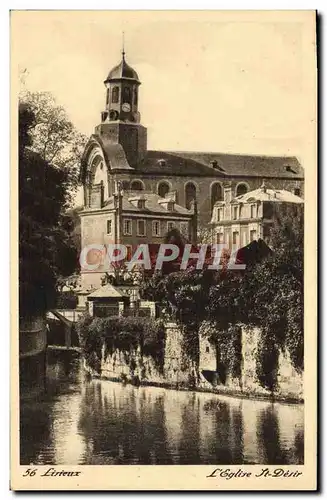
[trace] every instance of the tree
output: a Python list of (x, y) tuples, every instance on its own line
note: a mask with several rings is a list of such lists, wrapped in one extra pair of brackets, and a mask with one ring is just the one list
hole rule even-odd
[(38, 153), (43, 160), (65, 172), (66, 176), (66, 183), (70, 191), (70, 202), (78, 186), (80, 162), (87, 139), (87, 137), (78, 132), (68, 117), (63, 107), (58, 106), (52, 94), (48, 92), (37, 92), (23, 91), (20, 96), (20, 103), (27, 105), (29, 110), (33, 113), (34, 117), (33, 121), (29, 125), (29, 135), (31, 139), (30, 147), (32, 151)]
[[(304, 315), (304, 291), (303, 287), (304, 251), (304, 210), (303, 205), (288, 205), (280, 207), (275, 217), (275, 221), (271, 234), (271, 244), (275, 251), (261, 262), (246, 272), (242, 290), (243, 301), (248, 313), (247, 319), (249, 323), (259, 325), (262, 331), (261, 346), (261, 362), (265, 359), (270, 366), (275, 356), (275, 370), (278, 359), (278, 352), (288, 350), (295, 369), (303, 370), (304, 331), (303, 327)], [(271, 365), (268, 370), (263, 367), (260, 377), (264, 380), (267, 373), (272, 371)], [(275, 383), (271, 380), (270, 385)]]
[(295, 369), (303, 370), (303, 325), (304, 311), (303, 288), (303, 205), (289, 205), (280, 207), (276, 214), (271, 236), (272, 252), (261, 242), (243, 249), (242, 256), (246, 257), (247, 265), (245, 271), (239, 271), (224, 269), (220, 271), (191, 270), (164, 275), (156, 274), (144, 284), (142, 292), (148, 299), (157, 301), (180, 322), (184, 325), (187, 337), (196, 351), (197, 347), (199, 326), (203, 321), (207, 321), (215, 327), (207, 330), (211, 341), (220, 345), (224, 343), (230, 347), (233, 343), (233, 338), (228, 337), (239, 324), (260, 327), (261, 335), (257, 352), (257, 374), (261, 384), (271, 390), (275, 388), (279, 353), (288, 350)]
[(43, 313), (54, 305), (56, 290), (56, 280), (59, 275), (69, 275), (76, 268), (77, 262), (76, 250), (73, 242), (63, 223), (63, 216), (65, 209), (69, 204), (70, 195), (69, 190), (70, 183), (67, 169), (60, 169), (55, 167), (33, 150), (33, 132), (35, 128), (35, 115), (29, 104), (21, 102), (19, 106), (19, 290), (20, 316), (30, 316)]

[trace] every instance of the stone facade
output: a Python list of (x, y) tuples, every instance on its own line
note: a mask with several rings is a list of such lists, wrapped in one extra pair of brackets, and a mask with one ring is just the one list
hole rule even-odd
[(262, 239), (270, 246), (270, 230), (276, 222), (276, 216), (279, 210), (286, 207), (291, 208), (301, 207), (304, 203), (303, 199), (291, 192), (283, 189), (269, 189), (264, 182), (260, 188), (235, 197), (230, 187), (224, 189), (224, 200), (216, 202), (213, 208), (211, 223), (211, 244), (226, 244), (230, 248), (234, 247), (237, 248), (243, 247), (256, 240)]
[[(82, 250), (95, 245), (121, 244), (125, 245), (130, 253), (125, 258), (129, 259), (139, 245), (146, 243), (156, 244), (163, 243), (166, 236), (172, 229), (176, 229), (189, 241), (196, 242), (197, 234), (197, 210), (196, 203), (193, 203), (192, 208), (188, 209), (176, 203), (173, 196), (160, 197), (156, 194), (144, 191), (131, 193), (123, 191), (118, 183), (116, 195), (107, 198), (105, 205), (103, 199), (103, 189), (97, 190), (90, 201), (90, 205), (81, 212), (81, 230)], [(82, 289), (100, 286), (103, 277), (108, 268), (103, 261), (104, 254), (90, 248), (87, 254), (86, 260), (93, 265), (98, 264), (94, 269), (89, 269), (83, 264), (81, 271), (81, 281)]]

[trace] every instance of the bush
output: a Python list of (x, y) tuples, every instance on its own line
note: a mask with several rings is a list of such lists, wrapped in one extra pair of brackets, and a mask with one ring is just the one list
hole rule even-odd
[(77, 326), (77, 330), (79, 334), (80, 342), (85, 354), (86, 358), (92, 353), (96, 354), (99, 360), (101, 360), (103, 346), (105, 350), (104, 353), (105, 357), (112, 354), (117, 350), (124, 352), (129, 356), (131, 352), (140, 349), (141, 355), (151, 356), (153, 359), (158, 369), (162, 371), (164, 358), (164, 327), (161, 321), (147, 318), (133, 317), (114, 316), (102, 318), (93, 318), (88, 315), (85, 315), (79, 319)]
[(65, 292), (60, 292), (57, 297), (56, 302), (56, 308), (61, 309), (76, 309), (77, 303), (77, 298), (76, 294), (72, 291), (67, 291)]

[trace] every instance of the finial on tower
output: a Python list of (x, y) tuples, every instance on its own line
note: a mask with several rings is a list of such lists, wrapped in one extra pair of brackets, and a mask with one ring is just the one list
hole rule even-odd
[(124, 60), (125, 58), (125, 41), (124, 30), (122, 33), (122, 56)]

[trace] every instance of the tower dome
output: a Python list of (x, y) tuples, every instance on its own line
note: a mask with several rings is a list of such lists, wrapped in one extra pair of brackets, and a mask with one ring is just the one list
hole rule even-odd
[(123, 50), (122, 55), (122, 59), (120, 63), (112, 69), (110, 71), (105, 81), (104, 82), (105, 84), (109, 82), (124, 79), (128, 80), (132, 80), (140, 84), (139, 78), (137, 73), (132, 67), (128, 65), (125, 59), (125, 53)]

